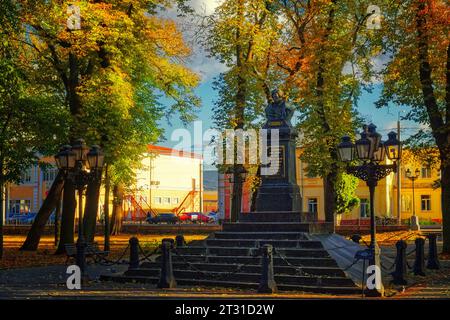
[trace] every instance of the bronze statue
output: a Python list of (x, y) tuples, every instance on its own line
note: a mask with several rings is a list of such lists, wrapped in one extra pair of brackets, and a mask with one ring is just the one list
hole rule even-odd
[(273, 102), (269, 103), (265, 110), (266, 117), (268, 121), (280, 121), (285, 120), (289, 125), (291, 119), (293, 115), (293, 110), (286, 107), (285, 99), (281, 90), (277, 89), (272, 91), (272, 96)]

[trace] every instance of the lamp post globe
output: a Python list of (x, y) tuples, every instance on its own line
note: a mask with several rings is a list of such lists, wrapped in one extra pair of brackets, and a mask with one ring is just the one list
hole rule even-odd
[(369, 154), (370, 158), (373, 158), (374, 154), (379, 148), (381, 141), (381, 136), (376, 130), (377, 127), (372, 123), (367, 126), (367, 137), (370, 141), (371, 143), (370, 150)]
[(338, 146), (338, 156), (340, 160), (341, 161), (347, 163), (353, 161), (355, 156), (355, 147), (353, 143), (351, 142), (351, 138), (347, 135), (343, 136), (341, 142)]
[(371, 152), (371, 142), (367, 137), (367, 132), (362, 131), (364, 132), (361, 133), (361, 138), (355, 142), (356, 153), (358, 160), (367, 161), (371, 159), (370, 150)]
[(399, 140), (397, 138), (397, 133), (393, 131), (391, 131), (388, 135), (388, 139), (384, 144), (386, 151), (387, 156), (390, 160), (395, 161), (399, 160), (401, 157), (401, 144)]

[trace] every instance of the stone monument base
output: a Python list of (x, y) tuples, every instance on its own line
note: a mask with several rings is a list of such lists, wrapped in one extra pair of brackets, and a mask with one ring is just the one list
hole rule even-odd
[(256, 212), (241, 212), (239, 215), (238, 222), (285, 222), (308, 223), (313, 223), (318, 221), (318, 217), (317, 213), (310, 212), (280, 211), (275, 212), (273, 211), (260, 211)]
[(299, 185), (287, 183), (277, 184), (271, 184), (267, 183), (260, 186), (257, 196), (256, 203), (256, 211), (261, 212), (271, 211), (278, 212), (282, 211), (293, 212), (300, 212), (302, 200), (300, 194), (300, 190), (298, 186)]

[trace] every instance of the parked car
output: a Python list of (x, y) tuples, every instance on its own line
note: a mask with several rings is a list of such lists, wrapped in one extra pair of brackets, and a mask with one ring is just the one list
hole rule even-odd
[(189, 213), (184, 213), (179, 216), (180, 220), (183, 221), (187, 222), (189, 221), (195, 223), (199, 222), (204, 223), (210, 223), (214, 222), (214, 218), (208, 216), (200, 212), (187, 212)]
[(176, 214), (172, 213), (161, 213), (157, 215), (152, 217), (147, 217), (146, 220), (148, 223), (153, 224), (165, 223), (169, 224), (173, 224), (177, 223), (179, 219), (178, 218)]
[(217, 212), (213, 211), (212, 211), (208, 213), (208, 215), (213, 221), (215, 223), (219, 222), (219, 214)]

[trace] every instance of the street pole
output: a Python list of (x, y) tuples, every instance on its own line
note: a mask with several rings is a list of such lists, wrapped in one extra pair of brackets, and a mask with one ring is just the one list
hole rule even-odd
[(416, 215), (415, 208), (415, 178), (412, 179), (412, 184), (413, 200), (413, 217), (417, 216)]
[(366, 184), (368, 184), (370, 197), (370, 226), (371, 224), (370, 231), (370, 235), (371, 237), (370, 242), (370, 246), (372, 250), (375, 248), (376, 244), (376, 224), (374, 208), (374, 198), (375, 188), (377, 184), (375, 181), (370, 181)]
[[(401, 225), (401, 158), (400, 158), (397, 163), (397, 211), (398, 225)], [(397, 127), (397, 132), (398, 140), (401, 141), (400, 118), (400, 116), (398, 116)], [(400, 111), (398, 114), (400, 115)]]
[(104, 251), (109, 252), (110, 250), (110, 233), (109, 229), (110, 225), (109, 218), (109, 198), (110, 186), (110, 182), (108, 174), (108, 165), (106, 165), (105, 168), (105, 191), (104, 212)]
[(85, 274), (85, 245), (83, 233), (83, 229), (82, 212), (83, 208), (82, 207), (82, 197), (83, 191), (82, 193), (83, 188), (79, 186), (78, 193), (78, 237), (76, 246), (77, 246), (76, 264), (79, 266), (81, 272), (82, 278)]

